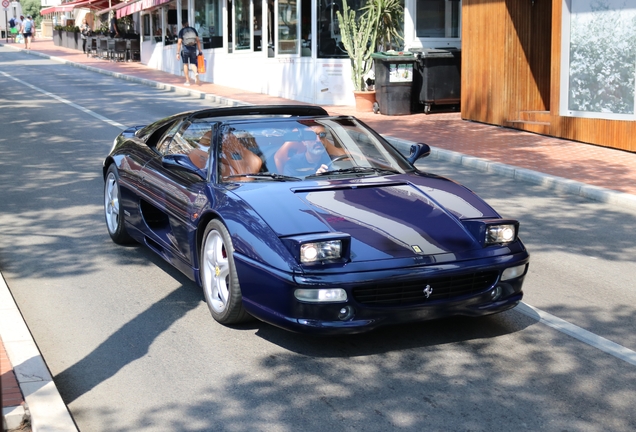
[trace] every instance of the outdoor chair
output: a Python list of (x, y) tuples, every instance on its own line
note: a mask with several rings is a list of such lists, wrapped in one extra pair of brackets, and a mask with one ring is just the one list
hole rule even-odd
[(115, 61), (124, 61), (126, 60), (127, 52), (127, 44), (126, 40), (121, 39), (123, 40), (115, 40), (114, 45), (112, 52), (112, 59)]
[(137, 39), (132, 39), (131, 41), (130, 39), (130, 44), (128, 50), (128, 59), (132, 61), (140, 60), (140, 41)]
[(107, 56), (109, 60), (115, 61), (115, 56), (114, 52), (115, 46), (115, 40), (109, 38), (108, 40), (107, 38)]
[(92, 53), (93, 56), (97, 56), (98, 50), (98, 43), (97, 39), (93, 37), (94, 38), (90, 38), (87, 40), (86, 49), (86, 54), (88, 58)]
[(108, 40), (104, 38), (98, 40), (98, 45), (97, 56), (101, 58), (106, 58), (108, 55)]

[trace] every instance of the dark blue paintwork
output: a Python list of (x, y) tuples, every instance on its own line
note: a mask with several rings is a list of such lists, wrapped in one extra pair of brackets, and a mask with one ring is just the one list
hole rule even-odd
[[(302, 181), (258, 181), (238, 183), (218, 183), (216, 176), (216, 161), (211, 162), (210, 171), (179, 167), (180, 158), (165, 159), (148, 142), (153, 133), (189, 119), (192, 113), (185, 113), (156, 123), (142, 130), (142, 137), (135, 136), (136, 127), (122, 133), (104, 163), (104, 174), (111, 164), (116, 164), (120, 178), (121, 204), (126, 216), (126, 228), (133, 238), (146, 245), (199, 284), (199, 252), (203, 231), (212, 218), (220, 219), (230, 232), (235, 252), (234, 257), (246, 311), (259, 319), (290, 330), (325, 334), (361, 332), (382, 325), (459, 315), (476, 316), (500, 312), (513, 307), (521, 300), (524, 275), (504, 282), (498, 280), (505, 268), (528, 264), (529, 256), (521, 241), (485, 247), (466, 221), (501, 220), (500, 216), (473, 192), (451, 180), (413, 170), (404, 173), (342, 178), (315, 178)], [(496, 276), (493, 283), (476, 293), (403, 305), (366, 305), (355, 301), (354, 289), (371, 284), (415, 284), (427, 279), (490, 271)], [(288, 246), (297, 236), (340, 233), (350, 239), (350, 254), (346, 262), (311, 266), (301, 265), (290, 251)], [(295, 300), (294, 290), (300, 287), (344, 288), (349, 296), (346, 304), (307, 304)], [(337, 314), (344, 305), (352, 306), (354, 318), (340, 321)], [(493, 302), (490, 293), (498, 285), (503, 293)]]

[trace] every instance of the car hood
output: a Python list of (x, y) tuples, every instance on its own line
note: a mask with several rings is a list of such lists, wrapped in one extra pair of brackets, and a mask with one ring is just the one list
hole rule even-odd
[(481, 248), (480, 244), (463, 226), (460, 219), (487, 218), (500, 217), (491, 207), (469, 190), (449, 180), (434, 176), (411, 175), (404, 179), (358, 179), (350, 181), (305, 183), (302, 187), (290, 183), (268, 184), (267, 189), (257, 183), (245, 184), (233, 191), (252, 207), (279, 237), (326, 232), (342, 232), (351, 235), (351, 257), (353, 261), (360, 261), (451, 254), (455, 260), (460, 253)]

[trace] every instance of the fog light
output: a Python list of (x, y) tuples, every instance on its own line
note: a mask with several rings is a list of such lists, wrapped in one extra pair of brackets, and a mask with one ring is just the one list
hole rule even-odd
[(527, 264), (508, 268), (504, 270), (501, 277), (501, 281), (504, 281), (522, 276), (525, 272), (527, 267)]
[(338, 314), (338, 318), (342, 321), (346, 321), (352, 319), (354, 315), (354, 309), (350, 306), (346, 306), (341, 308)]
[(495, 301), (499, 299), (500, 298), (502, 293), (502, 289), (501, 286), (497, 285), (491, 292), (491, 300)]
[(322, 303), (347, 302), (347, 294), (345, 290), (341, 288), (333, 288), (331, 289), (296, 289), (294, 293), (295, 297), (300, 301), (315, 303)]

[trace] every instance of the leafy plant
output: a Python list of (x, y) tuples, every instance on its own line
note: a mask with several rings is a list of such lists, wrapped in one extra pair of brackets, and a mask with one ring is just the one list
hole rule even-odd
[(368, 0), (367, 4), (357, 12), (349, 7), (347, 0), (343, 0), (343, 11), (336, 11), (339, 23), (342, 41), (351, 61), (351, 74), (355, 92), (366, 89), (365, 77), (371, 69), (373, 62), (370, 55), (375, 52), (394, 48), (394, 41), (403, 40), (402, 31), (403, 16), (404, 12), (403, 0)]
[(349, 56), (351, 63), (351, 72), (354, 91), (361, 91), (367, 87), (363, 77), (370, 71), (372, 64), (371, 54), (375, 51), (379, 21), (379, 16), (376, 9), (367, 7), (357, 12), (351, 9), (348, 4), (347, 0), (343, 0), (343, 12), (337, 11), (337, 17), (339, 22), (342, 42)]
[(368, 10), (370, 14), (378, 16), (378, 29), (376, 41), (376, 45), (377, 51), (384, 51), (394, 49), (400, 46), (393, 42), (403, 41), (404, 4), (404, 0), (370, 0), (362, 10)]

